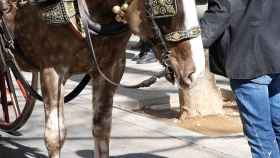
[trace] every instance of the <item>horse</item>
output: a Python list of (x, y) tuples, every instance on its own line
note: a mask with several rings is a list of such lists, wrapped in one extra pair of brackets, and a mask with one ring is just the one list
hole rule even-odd
[[(167, 67), (168, 72), (166, 76), (169, 81), (173, 83), (177, 83), (181, 88), (189, 88), (204, 71), (204, 53), (201, 38), (199, 34), (199, 29), (191, 29), (194, 27), (199, 26), (196, 13), (194, 0), (165, 0), (161, 1), (155, 0), (78, 0), (79, 6), (83, 5), (85, 15), (88, 19), (101, 24), (108, 25), (116, 22), (116, 14), (111, 10), (117, 5), (128, 4), (122, 15), (127, 30), (106, 36), (88, 36), (76, 30), (73, 26), (71, 22), (60, 24), (50, 24), (42, 17), (47, 16), (42, 10), (61, 1), (49, 0), (45, 3), (36, 5), (37, 0), (23, 1), (2, 0), (4, 4), (8, 4), (8, 9), (4, 7), (3, 12), (3, 16), (7, 23), (8, 28), (13, 32), (14, 37), (21, 51), (21, 55), (15, 54), (16, 60), (21, 69), (25, 71), (39, 72), (40, 76), (40, 80), (45, 112), (45, 121), (44, 138), (49, 157), (52, 158), (58, 158), (66, 136), (66, 128), (64, 124), (64, 116), (63, 112), (64, 102), (63, 98), (65, 82), (73, 75), (84, 73), (90, 74), (92, 81), (92, 88), (93, 92), (92, 96), (93, 108), (92, 133), (95, 144), (95, 158), (109, 158), (109, 147), (112, 118), (112, 113), (113, 97), (124, 72), (126, 55), (125, 54), (126, 46), (132, 33), (133, 33), (152, 43), (158, 60)], [(174, 10), (161, 12), (156, 7), (166, 3), (170, 6), (171, 2)], [(90, 48), (94, 48), (95, 61), (93, 63)], [(90, 41), (91, 47), (86, 44), (86, 39)], [(29, 60), (23, 60), (22, 56), (26, 56)], [(83, 22), (76, 19), (76, 23)], [(84, 24), (82, 28), (87, 29)]]

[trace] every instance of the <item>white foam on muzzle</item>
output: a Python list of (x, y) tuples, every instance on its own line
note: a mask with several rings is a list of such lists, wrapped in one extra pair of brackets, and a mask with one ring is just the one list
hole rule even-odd
[[(205, 56), (202, 41), (201, 35), (196, 38), (191, 39), (190, 41), (192, 53), (193, 60), (195, 65), (195, 71), (193, 75), (192, 73), (192, 77), (193, 81), (202, 76), (204, 76), (203, 75), (205, 71)], [(195, 27), (199, 26), (198, 17), (196, 7), (195, 0), (182, 0), (183, 2), (184, 11), (185, 17), (185, 26), (187, 30), (193, 28), (191, 27)]]

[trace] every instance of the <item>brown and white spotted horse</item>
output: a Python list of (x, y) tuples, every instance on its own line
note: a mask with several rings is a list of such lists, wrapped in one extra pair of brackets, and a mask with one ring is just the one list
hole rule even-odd
[[(63, 102), (64, 85), (67, 79), (74, 74), (85, 73), (90, 74), (92, 78), (93, 96), (93, 127), (92, 132), (95, 143), (95, 158), (109, 158), (109, 147), (112, 116), (112, 111), (113, 97), (118, 87), (110, 83), (97, 71), (96, 66), (91, 62), (90, 50), (82, 36), (77, 34), (74, 30), (72, 24), (48, 24), (42, 17), (42, 7), (37, 5), (33, 5), (33, 1), (23, 1), (17, 2), (10, 0), (9, 4), (11, 8), (4, 8), (4, 16), (18, 43), (23, 55), (29, 58), (32, 64), (18, 57), (17, 61), (22, 69), (28, 71), (36, 71), (40, 72), (43, 98), (45, 110), (45, 143), (49, 153), (49, 158), (58, 158), (66, 136), (66, 129), (64, 123)], [(193, 38), (188, 37), (190, 28), (198, 26), (198, 22), (196, 13), (194, 0), (163, 0), (158, 2), (176, 2), (177, 10), (176, 14), (167, 18), (161, 18), (153, 20), (153, 15), (150, 11), (155, 0), (128, 0), (129, 6), (124, 15), (128, 23), (130, 29), (121, 33), (107, 36), (91, 36), (92, 42), (98, 63), (103, 73), (112, 81), (119, 83), (123, 74), (125, 67), (125, 49), (131, 34), (134, 33), (153, 43), (156, 53), (157, 58), (161, 61), (166, 62), (163, 58), (163, 52), (169, 51), (167, 63), (172, 72), (168, 79), (172, 82), (176, 82), (182, 87), (189, 87), (204, 70), (204, 55), (200, 36)], [(125, 0), (78, 0), (86, 5), (90, 18), (99, 23), (105, 24), (116, 23), (115, 15), (112, 11), (113, 6), (123, 4)], [(163, 35), (164, 39), (159, 39), (157, 31), (160, 31)], [(155, 29), (155, 25), (159, 26), (159, 29)]]

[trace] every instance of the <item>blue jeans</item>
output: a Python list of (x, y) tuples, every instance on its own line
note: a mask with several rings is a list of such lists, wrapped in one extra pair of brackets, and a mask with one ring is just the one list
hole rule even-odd
[(234, 79), (230, 80), (231, 87), (234, 93), (239, 109), (243, 125), (244, 134), (247, 136), (249, 145), (251, 149), (252, 157), (255, 158), (280, 158), (280, 154), (279, 150), (280, 144), (280, 74), (274, 74), (272, 75), (266, 75), (250, 80), (244, 80)]

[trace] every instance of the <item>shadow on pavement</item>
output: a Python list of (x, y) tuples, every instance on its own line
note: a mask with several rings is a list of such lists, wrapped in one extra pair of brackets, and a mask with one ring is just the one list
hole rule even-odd
[[(112, 156), (111, 158), (168, 158), (166, 157), (151, 154), (143, 153), (134, 153), (132, 154), (128, 154), (116, 156)], [(77, 155), (81, 156), (81, 158), (94, 158), (94, 151), (92, 150), (79, 150), (81, 151), (77, 151)]]
[(25, 146), (21, 144), (19, 144), (10, 140), (5, 139), (3, 140), (0, 136), (0, 140), (6, 142), (4, 143), (10, 146), (7, 146), (0, 143), (0, 152), (1, 158), (47, 158), (47, 156), (43, 154), (39, 153), (41, 152), (40, 149), (36, 148), (33, 148)]

